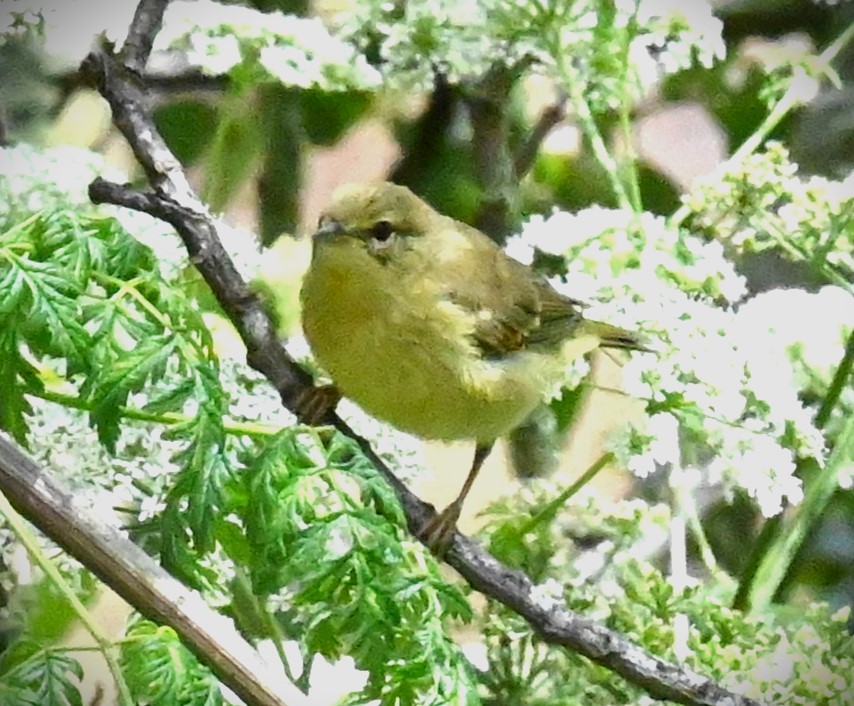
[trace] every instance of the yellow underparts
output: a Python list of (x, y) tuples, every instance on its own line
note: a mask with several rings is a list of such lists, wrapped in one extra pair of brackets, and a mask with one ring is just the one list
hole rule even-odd
[(469, 337), (474, 327), (475, 315), (450, 302), (440, 288), (424, 278), (420, 271), (378, 263), (357, 240), (344, 237), (315, 247), (314, 260), (302, 290), (304, 331), (316, 357), (340, 391), (372, 415), (400, 429), (422, 437), (447, 440), (472, 438), (488, 443), (522, 423), (559, 377), (568, 361), (597, 347), (598, 337), (587, 335), (567, 342), (561, 354), (520, 351), (499, 360), (483, 359)]

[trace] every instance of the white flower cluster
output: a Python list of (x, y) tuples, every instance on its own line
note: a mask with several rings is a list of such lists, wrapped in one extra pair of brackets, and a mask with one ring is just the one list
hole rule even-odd
[[(533, 58), (541, 69), (548, 70), (568, 56), (586, 78), (617, 82), (611, 89), (624, 93), (625, 32), (631, 32), (627, 58), (640, 84), (646, 87), (658, 81), (662, 75), (691, 65), (695, 60), (707, 65), (725, 54), (721, 35), (722, 23), (712, 15), (710, 4), (704, 0), (688, 2), (649, 0), (617, 2), (612, 27), (603, 24), (611, 9), (598, 0), (586, 0), (554, 6), (530, 0), (472, 0), (463, 3), (452, 0), (418, 0), (402, 5), (384, 0), (364, 0), (340, 18), (343, 33), (365, 50), (379, 40), (379, 58), (387, 79), (411, 85), (430, 86), (433, 70), (441, 70), (453, 84), (483, 76), (496, 61), (509, 65), (524, 58)], [(613, 76), (601, 77), (593, 67), (616, 61)]]
[[(797, 503), (803, 491), (794, 473), (797, 457), (824, 458), (824, 439), (813, 423), (814, 410), (805, 407), (798, 395), (805, 372), (798, 372), (786, 352), (810, 336), (810, 326), (790, 329), (791, 337), (783, 344), (776, 333), (791, 314), (791, 306), (764, 307), (757, 317), (759, 303), (736, 310), (731, 307), (745, 295), (745, 284), (717, 242), (707, 242), (670, 228), (662, 217), (594, 207), (573, 214), (557, 211), (548, 217), (534, 216), (509, 246), (522, 260), (531, 260), (533, 248), (566, 258), (567, 275), (552, 284), (574, 298), (608, 300), (591, 306), (585, 315), (644, 332), (657, 350), (656, 354), (634, 354), (624, 368), (626, 393), (648, 400), (649, 418), (619, 430), (612, 440), (613, 449), (625, 466), (642, 477), (658, 466), (701, 466), (708, 482), (721, 482), (728, 488), (740, 487), (752, 496), (767, 516), (779, 511), (784, 498)], [(817, 341), (835, 340), (832, 352), (802, 365), (810, 369), (816, 364), (826, 377), (842, 357), (842, 323), (853, 318), (837, 301), (826, 328)], [(798, 304), (805, 317), (815, 310), (816, 302)]]
[[(531, 262), (534, 248), (542, 252), (566, 257), (568, 264), (568, 282), (554, 281), (553, 285), (569, 295), (583, 300), (597, 298), (618, 299), (628, 294), (634, 305), (651, 299), (657, 305), (660, 292), (672, 289), (671, 284), (676, 283), (683, 291), (735, 303), (746, 294), (745, 281), (726, 258), (720, 244), (689, 237), (669, 227), (665, 219), (650, 213), (635, 214), (629, 211), (593, 206), (574, 213), (557, 210), (547, 217), (536, 215), (530, 218), (520, 235), (510, 239), (507, 248), (521, 260)], [(608, 272), (612, 275), (603, 280), (602, 272)]]
[(712, 3), (705, 0), (622, 0), (617, 4), (623, 6), (623, 12), (628, 16), (636, 10), (637, 22), (648, 31), (648, 40), (658, 39), (656, 46), (666, 47), (666, 51), (662, 57), (663, 68), (668, 74), (689, 67), (695, 62), (710, 68), (715, 61), (725, 59), (726, 48), (722, 35), (724, 23), (713, 15)]
[(663, 77), (698, 64), (709, 67), (726, 56), (726, 47), (722, 36), (723, 22), (713, 15), (711, 4), (705, 0), (626, 0), (617, 3), (624, 21), (633, 16), (640, 29), (629, 45), (629, 65), (634, 75), (635, 89), (639, 97), (661, 81)]
[(379, 61), (386, 82), (405, 89), (412, 87), (428, 90), (432, 84), (434, 71), (441, 71), (452, 84), (482, 76), (495, 61), (504, 60), (509, 64), (523, 56), (526, 50), (502, 39), (496, 32), (497, 21), (490, 22), (489, 10), (494, 8), (499, 15), (501, 3), (488, 0), (470, 0), (464, 3), (453, 0), (418, 0), (400, 5), (384, 0), (365, 0), (354, 4), (352, 9), (336, 18), (340, 33), (366, 52), (378, 41)]
[(243, 6), (222, 4), (208, 0), (194, 2), (175, 2), (170, 5), (158, 43), (158, 47), (178, 47), (185, 50), (190, 63), (213, 75), (245, 72), (284, 84), (303, 88), (316, 87), (326, 90), (371, 89), (379, 85), (379, 74), (354, 47), (333, 36), (319, 18), (306, 18), (274, 12), (266, 13)]
[[(141, 494), (133, 486), (136, 481), (151, 489), (164, 490), (168, 478), (178, 470), (171, 459), (184, 443), (163, 438), (163, 429), (147, 424), (130, 421), (125, 422), (114, 455), (109, 454), (99, 442), (86, 417), (86, 413), (32, 397), (31, 402), (33, 410), (27, 421), (30, 454), (52, 472), (61, 472), (64, 482), (71, 484), (75, 490), (90, 493), (109, 493), (112, 506), (140, 502), (142, 517), (148, 516), (156, 508), (150, 503), (157, 503), (157, 493), (151, 496)], [(108, 512), (104, 517), (105, 521), (127, 519)]]
[(818, 176), (802, 177), (785, 146), (772, 141), (762, 150), (734, 165), (727, 163), (718, 171), (700, 180), (683, 202), (693, 211), (693, 224), (714, 229), (715, 233), (737, 247), (753, 251), (775, 247), (784, 255), (810, 261), (818, 268), (832, 267), (843, 273), (854, 273), (854, 238), (851, 233), (850, 214), (854, 208), (854, 172), (840, 182)]

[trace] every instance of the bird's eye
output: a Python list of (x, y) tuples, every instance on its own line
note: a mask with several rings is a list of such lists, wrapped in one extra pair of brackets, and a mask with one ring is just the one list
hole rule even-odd
[(375, 223), (371, 229), (371, 235), (376, 241), (383, 242), (387, 240), (392, 236), (394, 229), (391, 223), (385, 220), (382, 220)]

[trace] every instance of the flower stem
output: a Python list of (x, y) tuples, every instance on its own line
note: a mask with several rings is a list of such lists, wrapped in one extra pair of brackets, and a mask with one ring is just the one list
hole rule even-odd
[(607, 452), (598, 459), (573, 483), (528, 520), (520, 529), (520, 534), (523, 535), (536, 527), (539, 523), (551, 521), (562, 506), (579, 491), (607, 465), (615, 459), (611, 452)]
[(12, 506), (4, 494), (0, 492), (0, 514), (12, 529), (32, 559), (56, 587), (72, 608), (79, 619), (96, 643), (107, 664), (116, 685), (120, 706), (134, 706), (134, 702), (118, 661), (116, 645), (104, 634), (98, 624), (53, 563), (44, 553), (36, 538), (23, 519)]
[[(760, 613), (772, 602), (783, 584), (806, 537), (819, 520), (838, 487), (839, 472), (854, 459), (854, 419), (848, 419), (824, 468), (819, 468), (815, 463), (816, 473), (805, 479), (804, 500), (789, 519), (779, 515), (768, 520), (754, 546), (751, 558), (743, 574), (733, 603), (734, 607)], [(849, 336), (844, 354), (816, 416), (815, 423), (820, 430), (826, 426), (854, 367), (854, 330)]]
[[(768, 136), (790, 112), (801, 103), (801, 95), (802, 91), (799, 84), (793, 80), (784, 94), (774, 106), (754, 133), (749, 136), (729, 159), (719, 167), (722, 172), (730, 171), (752, 154), (761, 146)], [(854, 37), (854, 24), (852, 24), (828, 47), (819, 55), (819, 61), (828, 66), (842, 50)], [(687, 203), (683, 203), (670, 218), (672, 228), (678, 228), (690, 214), (691, 210)]]

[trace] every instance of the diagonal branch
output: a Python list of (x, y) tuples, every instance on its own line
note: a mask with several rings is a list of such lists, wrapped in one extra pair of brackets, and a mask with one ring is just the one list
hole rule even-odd
[[(93, 201), (112, 203), (143, 211), (171, 223), (182, 239), (194, 263), (233, 322), (247, 346), (249, 364), (268, 377), (279, 392), (285, 405), (292, 409), (299, 394), (311, 385), (310, 376), (296, 365), (283, 350), (261, 306), (230, 261), (217, 236), (215, 222), (190, 188), (183, 170), (157, 132), (146, 105), (145, 93), (135, 73), (149, 43), (140, 41), (145, 32), (155, 32), (159, 24), (139, 8), (130, 35), (141, 49), (131, 51), (136, 64), (129, 69), (106, 47), (95, 51), (85, 60), (81, 69), (111, 105), (114, 123), (125, 136), (144, 169), (153, 191), (144, 193), (98, 179), (89, 187)], [(715, 706), (757, 706), (755, 701), (729, 692), (708, 679), (651, 655), (613, 631), (570, 611), (562, 601), (542, 599), (536, 585), (525, 574), (502, 565), (475, 542), (457, 533), (446, 556), (448, 561), (475, 589), (501, 602), (525, 617), (545, 641), (573, 649), (646, 689), (653, 697), (688, 704)], [(336, 416), (331, 421), (342, 432), (354, 438), (398, 493), (411, 529), (423, 526), (434, 510), (415, 496), (379, 459), (365, 440), (358, 437)], [(163, 6), (162, 0), (141, 0), (147, 9)]]

